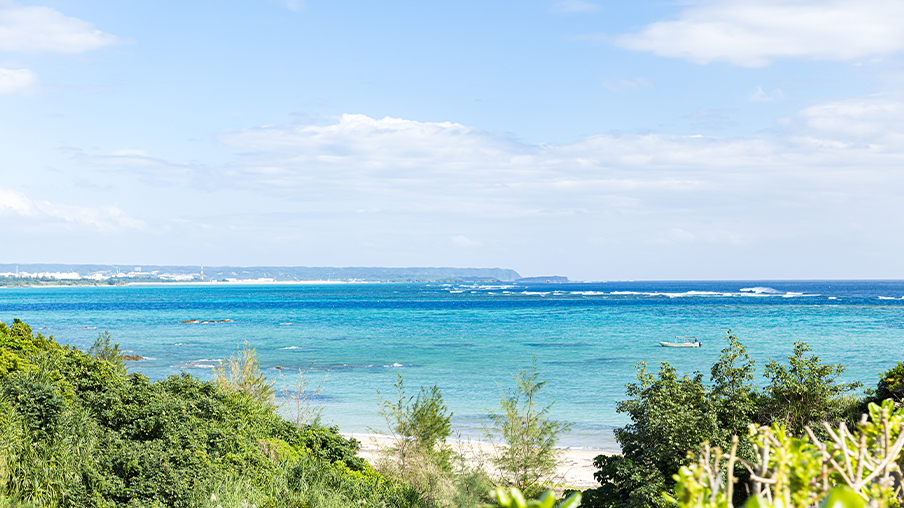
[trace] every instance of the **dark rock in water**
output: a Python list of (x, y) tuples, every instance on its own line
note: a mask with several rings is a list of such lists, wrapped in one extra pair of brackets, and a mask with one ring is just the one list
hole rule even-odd
[(123, 355), (123, 357), (122, 357), (124, 361), (137, 361), (146, 360), (146, 358), (139, 355)]

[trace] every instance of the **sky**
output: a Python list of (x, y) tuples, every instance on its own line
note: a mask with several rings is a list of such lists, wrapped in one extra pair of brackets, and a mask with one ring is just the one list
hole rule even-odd
[(523, 275), (564, 275), (576, 280), (904, 278), (904, 4), (898, 0), (738, 0), (623, 2), (592, 0), (371, 1), (321, 0), (168, 1), (0, 1), (0, 263), (83, 263), (272, 266), (437, 266), (513, 268)]

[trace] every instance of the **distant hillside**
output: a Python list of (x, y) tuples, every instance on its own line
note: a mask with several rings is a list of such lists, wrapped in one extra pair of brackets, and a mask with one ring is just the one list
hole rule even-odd
[(534, 277), (530, 277), (520, 278), (514, 281), (520, 283), (565, 283), (570, 282), (568, 278), (564, 276), (536, 276)]
[[(509, 282), (521, 278), (515, 270), (498, 268), (413, 267), (405, 268), (365, 267), (253, 267), (205, 266), (203, 270), (204, 280), (241, 279), (271, 279), (275, 281), (301, 281), (324, 280), (351, 281), (408, 281), (415, 282), (438, 281), (462, 281), (495, 280)], [(180, 275), (188, 276), (192, 275), (201, 276), (201, 266), (125, 265), (28, 264), (0, 264), (0, 273), (76, 273), (83, 277), (99, 274), (107, 276), (126, 275), (131, 277), (142, 276), (148, 278), (163, 275), (175, 276)]]

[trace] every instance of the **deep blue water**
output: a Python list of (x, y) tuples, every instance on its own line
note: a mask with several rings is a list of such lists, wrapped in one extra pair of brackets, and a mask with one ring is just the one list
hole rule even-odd
[[(806, 341), (825, 362), (845, 364), (844, 380), (857, 380), (874, 387), (878, 374), (904, 358), (904, 281), (681, 281), (505, 285), (379, 284), (168, 286), (0, 289), (0, 320), (9, 322), (16, 316), (59, 341), (86, 349), (101, 330), (108, 329), (123, 348), (152, 359), (130, 365), (155, 380), (184, 370), (207, 379), (216, 360), (225, 358), (246, 340), (258, 350), (263, 368), (280, 384), (288, 384), (298, 369), (309, 369), (307, 377), (316, 384), (326, 377), (318, 403), (323, 404), (325, 420), (339, 424), (343, 431), (360, 432), (384, 426), (379, 418), (376, 390), (388, 394), (399, 372), (409, 387), (437, 384), (454, 414), (453, 422), (465, 435), (478, 436), (480, 423), (503, 389), (513, 386), (511, 374), (535, 361), (548, 384), (543, 399), (554, 404), (551, 416), (575, 424), (564, 444), (614, 450), (611, 429), (626, 423), (625, 416), (615, 413), (615, 403), (624, 397), (624, 385), (633, 379), (637, 362), (643, 361), (654, 368), (664, 360), (682, 370), (707, 372), (722, 346), (724, 333), (730, 327), (742, 340), (757, 363), (758, 377), (768, 359), (785, 360), (797, 339)], [(660, 348), (658, 342), (680, 335), (696, 335), (705, 347), (695, 350)], [(189, 319), (233, 321), (214, 324), (182, 324)]]

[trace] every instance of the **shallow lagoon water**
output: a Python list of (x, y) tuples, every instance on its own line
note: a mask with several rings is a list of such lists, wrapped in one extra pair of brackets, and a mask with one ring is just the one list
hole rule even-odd
[[(308, 369), (307, 378), (315, 385), (326, 378), (316, 403), (323, 404), (325, 421), (335, 423), (345, 432), (365, 433), (385, 427), (378, 413), (377, 389), (390, 397), (396, 376), (401, 373), (412, 394), (421, 385), (438, 385), (454, 415), (453, 424), (466, 437), (480, 437), (481, 424), (503, 390), (513, 386), (512, 374), (535, 360), (547, 384), (542, 399), (554, 403), (551, 416), (574, 424), (564, 445), (618, 451), (611, 432), (628, 421), (614, 409), (641, 360), (654, 369), (665, 360), (681, 371), (707, 373), (723, 345), (725, 332), (730, 327), (742, 340), (757, 363), (758, 383), (768, 359), (785, 360), (796, 340), (806, 340), (824, 361), (846, 365), (844, 380), (859, 380), (874, 387), (878, 374), (904, 358), (904, 281), (692, 281), (688, 282), (620, 282), (548, 284), (397, 284), (237, 285), (19, 288), (0, 288), (0, 320), (8, 322), (17, 317), (60, 342), (86, 349), (101, 330), (108, 329), (124, 349), (151, 359), (129, 365), (155, 380), (184, 371), (208, 379), (213, 365), (247, 341), (258, 350), (263, 368), (281, 386), (291, 385), (298, 369)], [(661, 348), (657, 342), (694, 334), (705, 344), (701, 349)], [(220, 323), (182, 324), (182, 320), (232, 320)]]

